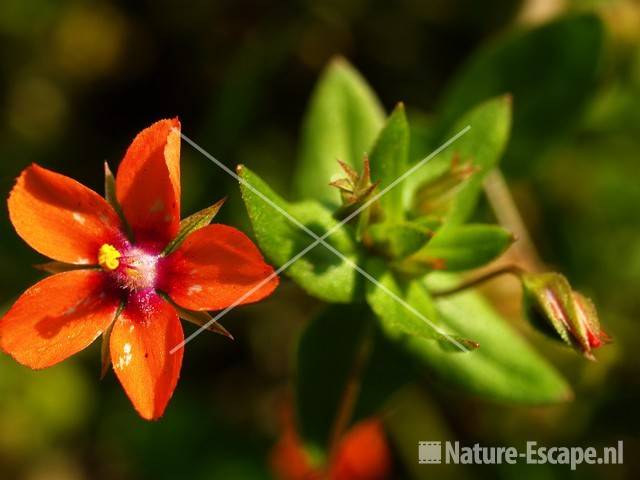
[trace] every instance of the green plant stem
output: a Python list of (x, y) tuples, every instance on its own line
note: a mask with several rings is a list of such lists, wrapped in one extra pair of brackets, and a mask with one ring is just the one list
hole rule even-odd
[(432, 291), (431, 294), (434, 297), (439, 297), (452, 295), (476, 286), (499, 276), (506, 274), (511, 274), (519, 277), (525, 271), (517, 265), (507, 265), (482, 274), (474, 278), (467, 280), (455, 287), (448, 289), (437, 291)]
[[(372, 327), (369, 325), (363, 333), (360, 345), (355, 357), (337, 412), (332, 429), (329, 446), (329, 455), (327, 465), (328, 469), (333, 463), (337, 454), (340, 443), (346, 430), (352, 418), (354, 409), (359, 395), (362, 381), (362, 377), (370, 356), (373, 345)], [(328, 475), (328, 470), (324, 473)]]
[(499, 169), (495, 169), (487, 174), (484, 183), (484, 190), (490, 205), (500, 224), (512, 232), (518, 240), (512, 247), (510, 251), (517, 262), (523, 264), (529, 269), (533, 271), (544, 270), (543, 264), (509, 188), (503, 175)]

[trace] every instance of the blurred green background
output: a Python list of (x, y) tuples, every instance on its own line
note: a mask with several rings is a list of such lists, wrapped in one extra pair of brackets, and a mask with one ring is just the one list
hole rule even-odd
[[(523, 30), (575, 11), (595, 11), (605, 25), (606, 39), (594, 85), (589, 85), (587, 102), (550, 148), (537, 152), (535, 138), (527, 149), (502, 164), (518, 206), (544, 261), (567, 274), (574, 285), (596, 300), (604, 327), (616, 341), (598, 352), (598, 363), (588, 362), (535, 333), (518, 317), (518, 298), (500, 305), (518, 327), (566, 376), (577, 394), (574, 402), (552, 407), (527, 408), (498, 405), (460, 395), (430, 381), (400, 395), (391, 420), (396, 478), (638, 478), (640, 474), (640, 338), (637, 323), (640, 312), (640, 3), (631, 0), (575, 1), (369, 0), (267, 2), (247, 1), (137, 2), (6, 0), (0, 1), (0, 191), (6, 196), (19, 172), (32, 161), (71, 176), (102, 193), (102, 162), (107, 158), (115, 168), (134, 134), (157, 119), (179, 115), (185, 133), (230, 167), (244, 162), (285, 194), (295, 163), (298, 130), (313, 84), (327, 61), (337, 53), (347, 57), (365, 76), (389, 110), (401, 99), (426, 123), (449, 82), (473, 52), (513, 30)], [(99, 381), (99, 342), (73, 359), (46, 371), (33, 372), (0, 355), (0, 479), (270, 478), (267, 456), (279, 432), (278, 413), (289, 389), (296, 336), (319, 305), (286, 279), (275, 295), (261, 304), (234, 310), (222, 322), (237, 337), (234, 343), (208, 333), (188, 344), (179, 385), (163, 419), (153, 424), (139, 419), (112, 374)], [(625, 440), (624, 466), (582, 466), (572, 473), (564, 465), (418, 469), (416, 440), (455, 439), (465, 443), (523, 447), (526, 439), (549, 445), (607, 446)], [(236, 183), (188, 145), (183, 144), (183, 208), (185, 215), (229, 195), (219, 220), (250, 231)], [(4, 311), (23, 290), (43, 275), (30, 267), (42, 259), (15, 235), (4, 207), (0, 211), (0, 308)], [(535, 79), (546, 53), (527, 52), (532, 56), (513, 68), (528, 67), (518, 77)], [(553, 96), (534, 89), (535, 97), (553, 112)]]

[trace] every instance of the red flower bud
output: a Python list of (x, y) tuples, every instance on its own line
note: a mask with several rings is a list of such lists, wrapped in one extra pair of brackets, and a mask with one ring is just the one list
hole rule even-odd
[(564, 275), (552, 272), (539, 274), (535, 273), (526, 273), (521, 276), (524, 290), (524, 309), (525, 313), (533, 325), (545, 333), (560, 337), (565, 343), (579, 351), (588, 359), (595, 360), (592, 350), (610, 342), (610, 337), (601, 329), (596, 309), (591, 300), (580, 293), (573, 290)]

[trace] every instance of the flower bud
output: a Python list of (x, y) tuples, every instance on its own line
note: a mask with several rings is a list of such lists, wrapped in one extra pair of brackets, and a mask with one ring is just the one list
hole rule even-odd
[(346, 176), (332, 181), (330, 185), (339, 189), (342, 201), (342, 205), (334, 216), (340, 220), (345, 218), (362, 206), (369, 200), (378, 183), (371, 183), (369, 159), (366, 156), (363, 161), (363, 169), (361, 175), (349, 165), (341, 161), (338, 161)]
[(521, 276), (524, 292), (524, 310), (531, 323), (540, 330), (552, 336), (559, 336), (565, 343), (579, 351), (588, 359), (596, 360), (591, 351), (610, 341), (610, 337), (601, 330), (596, 310), (591, 300), (571, 288), (570, 284), (562, 274), (552, 273), (526, 273)]
[(469, 161), (461, 163), (458, 155), (455, 153), (449, 167), (439, 175), (419, 187), (415, 194), (414, 201), (414, 210), (424, 214), (444, 214), (450, 207), (452, 201), (465, 183), (478, 169)]

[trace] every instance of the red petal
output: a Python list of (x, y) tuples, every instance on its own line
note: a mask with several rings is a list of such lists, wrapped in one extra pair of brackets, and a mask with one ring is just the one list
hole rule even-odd
[(587, 330), (587, 336), (588, 342), (590, 347), (594, 349), (599, 348), (602, 344), (602, 342), (600, 338), (593, 332), (591, 330)]
[(11, 221), (19, 235), (33, 248), (44, 255), (59, 261), (78, 264), (96, 264), (98, 251), (102, 244), (114, 242), (119, 235), (120, 223), (118, 216), (108, 203), (96, 193), (73, 179), (46, 169), (34, 164), (23, 171), (9, 197), (8, 206)]
[(330, 478), (334, 480), (381, 480), (389, 477), (391, 469), (391, 455), (381, 422), (374, 419), (361, 422), (349, 430), (342, 440), (332, 466)]
[(176, 119), (158, 121), (138, 134), (128, 149), (118, 169), (116, 180), (117, 197), (123, 209), (124, 214), (132, 228), (137, 241), (156, 241), (166, 243), (174, 237), (178, 230), (180, 218), (180, 122)]
[(239, 304), (256, 302), (271, 294), (278, 284), (278, 279), (272, 267), (265, 263), (261, 253), (249, 238), (241, 232), (227, 225), (215, 224), (200, 229), (188, 236), (181, 246), (166, 259), (165, 269), (160, 278), (161, 283), (159, 289), (165, 291), (178, 305), (191, 310), (219, 310), (230, 306), (251, 291)]
[(143, 418), (150, 420), (159, 418), (163, 413), (171, 397), (177, 383), (182, 362), (184, 348), (181, 348), (171, 355), (170, 350), (184, 340), (183, 331), (175, 310), (154, 292), (144, 292), (136, 294), (129, 302), (117, 320), (112, 331), (110, 342), (110, 352), (114, 371), (135, 408)]
[(311, 459), (298, 435), (295, 425), (294, 414), (290, 405), (288, 403), (282, 411), (281, 420), (283, 429), (280, 438), (271, 451), (269, 458), (269, 462), (275, 478), (283, 480), (319, 480), (323, 478), (323, 474), (322, 469), (318, 466), (314, 466)]
[(0, 321), (0, 347), (20, 363), (35, 369), (50, 367), (90, 345), (107, 327), (114, 318), (119, 302), (116, 296), (107, 294), (105, 290), (105, 277), (102, 272), (94, 270), (75, 270), (54, 275), (46, 278), (30, 288), (22, 295)]

